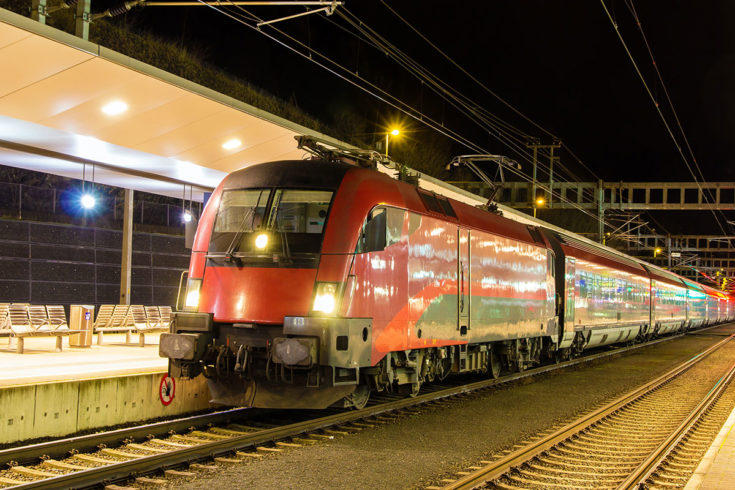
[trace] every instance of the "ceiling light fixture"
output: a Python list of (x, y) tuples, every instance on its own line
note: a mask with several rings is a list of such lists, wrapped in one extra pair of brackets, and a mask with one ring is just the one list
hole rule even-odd
[(241, 140), (240, 140), (236, 138), (233, 138), (229, 140), (222, 144), (222, 148), (228, 150), (236, 149), (237, 148), (241, 146), (242, 144)]
[(120, 115), (128, 110), (128, 105), (124, 102), (120, 100), (116, 100), (107, 104), (102, 107), (102, 112), (110, 116)]

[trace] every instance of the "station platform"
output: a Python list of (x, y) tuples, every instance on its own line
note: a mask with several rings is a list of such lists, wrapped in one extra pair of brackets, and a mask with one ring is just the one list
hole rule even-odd
[(76, 433), (114, 427), (128, 423), (141, 422), (167, 416), (188, 414), (214, 408), (209, 402), (210, 397), (206, 382), (202, 377), (192, 380), (172, 379), (167, 376), (167, 359), (158, 356), (158, 334), (146, 336), (146, 346), (140, 347), (137, 343), (125, 344), (125, 334), (106, 334), (103, 345), (94, 344), (89, 347), (71, 347), (65, 337), (62, 352), (55, 352), (55, 338), (44, 337), (27, 339), (25, 352), (17, 355), (14, 345), (9, 345), (7, 337), (0, 340), (0, 445), (12, 445), (25, 441), (72, 435)]
[(684, 490), (730, 490), (735, 488), (735, 407), (687, 484)]
[(90, 379), (104, 377), (137, 374), (163, 373), (167, 372), (167, 360), (158, 356), (158, 344), (159, 334), (149, 334), (146, 338), (146, 344), (143, 348), (136, 344), (125, 344), (125, 334), (109, 333), (105, 335), (103, 345), (94, 344), (89, 347), (72, 347), (68, 345), (68, 337), (63, 339), (64, 344), (62, 352), (55, 352), (55, 338), (51, 337), (26, 338), (24, 354), (16, 354), (14, 343), (10, 346), (7, 338), (0, 339), (0, 380), (0, 388), (27, 384)]

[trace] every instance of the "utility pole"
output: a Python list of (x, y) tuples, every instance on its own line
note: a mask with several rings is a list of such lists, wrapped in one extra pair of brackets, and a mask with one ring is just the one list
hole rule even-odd
[(597, 199), (598, 203), (598, 230), (599, 242), (604, 245), (605, 244), (604, 225), (604, 192), (603, 181), (601, 178), (598, 183), (598, 195)]
[(558, 158), (554, 156), (554, 150), (561, 148), (561, 141), (555, 139), (552, 144), (548, 145), (540, 144), (539, 139), (533, 138), (531, 142), (526, 144), (526, 147), (532, 150), (533, 154), (532, 185), (532, 194), (530, 197), (529, 201), (534, 202), (536, 201), (537, 183), (537, 176), (538, 154), (539, 150), (549, 150), (549, 193), (547, 201), (550, 208), (552, 204), (553, 182), (553, 170), (554, 160)]

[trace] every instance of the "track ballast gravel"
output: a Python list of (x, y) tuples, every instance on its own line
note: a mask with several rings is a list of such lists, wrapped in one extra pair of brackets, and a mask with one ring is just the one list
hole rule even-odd
[[(723, 338), (703, 332), (637, 350), (619, 358), (535, 378), (531, 381), (499, 387), (492, 391), (422, 408), (393, 422), (306, 447), (292, 449), (260, 459), (232, 465), (220, 465), (218, 470), (199, 475), (192, 480), (170, 479), (166, 487), (180, 489), (252, 488), (265, 489), (304, 488), (340, 489), (349, 488), (418, 488), (437, 483), (443, 478), (494, 455), (555, 426), (566, 424), (583, 413), (652, 379)], [(721, 334), (735, 332), (735, 324), (713, 330)]]

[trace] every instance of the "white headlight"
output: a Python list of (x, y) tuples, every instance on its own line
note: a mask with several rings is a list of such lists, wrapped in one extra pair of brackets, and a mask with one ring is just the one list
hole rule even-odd
[(255, 240), (255, 244), (256, 248), (261, 250), (265, 248), (267, 246), (268, 240), (268, 235), (266, 234), (259, 234), (256, 238)]
[(337, 283), (318, 283), (316, 290), (313, 307), (314, 311), (330, 314), (334, 313), (336, 307)]
[(200, 290), (202, 279), (189, 279), (187, 286), (187, 291), (185, 301), (185, 308), (191, 308), (195, 309), (198, 308), (199, 302)]

